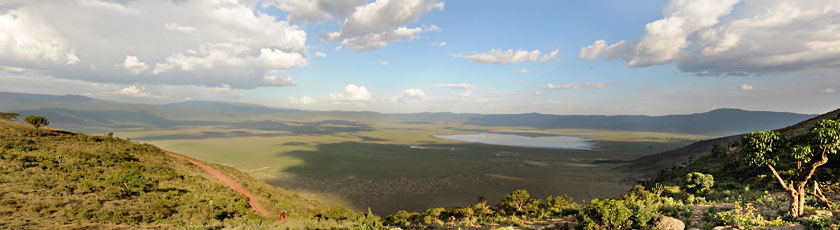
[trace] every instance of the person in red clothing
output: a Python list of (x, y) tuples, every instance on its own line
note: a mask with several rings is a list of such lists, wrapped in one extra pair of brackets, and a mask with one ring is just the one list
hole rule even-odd
[(285, 223), (285, 219), (286, 215), (285, 211), (282, 211), (280, 215), (281, 220), (280, 218), (281, 223)]

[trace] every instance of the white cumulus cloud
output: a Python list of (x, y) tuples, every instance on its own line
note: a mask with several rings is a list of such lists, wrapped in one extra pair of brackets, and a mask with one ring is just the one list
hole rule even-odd
[(68, 42), (70, 38), (62, 35), (55, 26), (49, 24), (49, 18), (40, 18), (37, 10), (24, 8), (8, 9), (4, 12), (0, 7), (0, 55), (0, 61), (8, 63), (13, 62), (22, 63), (41, 63), (45, 61), (51, 63), (58, 65), (70, 65), (75, 64), (81, 61), (76, 54), (76, 52)]
[(425, 92), (420, 89), (407, 89), (403, 91), (405, 93), (401, 96), (396, 96), (392, 98), (391, 99), (392, 102), (401, 103), (403, 103), (411, 101), (424, 101), (428, 98)]
[(342, 91), (331, 93), (329, 95), (330, 101), (335, 104), (362, 104), (372, 102), (373, 98), (372, 94), (368, 91), (366, 87), (362, 86), (358, 86), (354, 84), (348, 84)]
[(309, 96), (303, 96), (299, 98), (291, 97), (288, 98), (290, 104), (297, 105), (310, 105), (317, 104), (317, 101), (311, 97)]
[(738, 89), (745, 91), (750, 91), (754, 89), (755, 88), (751, 85), (743, 84), (739, 86)]
[(487, 52), (481, 53), (474, 53), (469, 55), (459, 54), (454, 57), (463, 58), (475, 63), (492, 64), (515, 64), (525, 62), (544, 62), (550, 60), (555, 59), (559, 52), (559, 48), (547, 54), (543, 54), (539, 49), (531, 51), (523, 50), (517, 50), (515, 51), (511, 49), (508, 50), (494, 49)]
[(143, 91), (143, 89), (136, 86), (132, 85), (119, 90), (114, 93), (116, 93), (122, 95), (138, 97), (143, 97), (150, 96), (150, 94), (146, 92)]
[(531, 72), (531, 70), (525, 69), (521, 69), (516, 72), (519, 74), (530, 74)]
[(560, 89), (601, 89), (607, 87), (607, 83), (567, 83), (555, 85), (548, 83), (550, 84), (543, 85), (538, 88), (555, 90)]
[(836, 92), (836, 90), (832, 88), (827, 88), (825, 89), (821, 92), (828, 93), (832, 93)]
[(194, 27), (180, 25), (176, 23), (172, 22), (169, 22), (164, 25), (166, 29), (187, 33), (192, 33), (196, 31), (198, 29)]
[(441, 29), (435, 25), (411, 28), (405, 26), (409, 24), (415, 22), (426, 12), (435, 9), (443, 9), (445, 3), (434, 0), (377, 0), (358, 7), (345, 20), (340, 31), (330, 33), (322, 34), (321, 38), (329, 41), (340, 42), (342, 46), (348, 46), (358, 51), (367, 51), (376, 49), (385, 46), (389, 43), (414, 38), (419, 34), (425, 31), (437, 31)]
[[(263, 79), (273, 73), (307, 65), (306, 33), (297, 26), (257, 10), (256, 2), (247, 0), (181, 0), (173, 2), (169, 0), (121, 1), (85, 0), (81, 1), (20, 1), (10, 4), (0, 3), (0, 64), (35, 70), (61, 78), (100, 83), (151, 85), (191, 85), (211, 87), (229, 86), (240, 90), (271, 85)], [(139, 75), (129, 79), (119, 75)]]
[(122, 67), (126, 69), (129, 73), (136, 75), (144, 72), (149, 69), (149, 66), (145, 63), (141, 61), (135, 56), (126, 56), (123, 65), (122, 63)]
[(306, 22), (319, 23), (329, 21), (339, 20), (347, 17), (354, 12), (356, 7), (367, 4), (368, 0), (267, 0), (262, 2), (263, 7), (273, 6), (281, 10), (289, 12), (288, 20), (295, 22)]
[(326, 58), (328, 55), (326, 53), (320, 52), (315, 52), (314, 55), (321, 58)]
[(297, 84), (298, 83), (294, 82), (292, 78), (288, 76), (265, 76), (264, 79), (266, 83), (272, 86), (296, 86)]
[(582, 49), (578, 54), (579, 59), (596, 60), (602, 53), (609, 59), (622, 58), (627, 66), (647, 66), (675, 62), (681, 71), (705, 75), (757, 75), (777, 73), (802, 73), (816, 75), (831, 75), (840, 69), (840, 21), (836, 20), (840, 15), (840, 1), (808, 0), (671, 0), (662, 10), (664, 18), (648, 23), (644, 29), (645, 33), (635, 42), (621, 41), (609, 46), (602, 39)]

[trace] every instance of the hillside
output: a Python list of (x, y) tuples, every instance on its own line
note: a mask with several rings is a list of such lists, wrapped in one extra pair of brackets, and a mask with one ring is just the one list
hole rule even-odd
[(736, 109), (720, 109), (702, 113), (660, 116), (630, 115), (605, 116), (601, 115), (557, 115), (532, 113), (520, 114), (401, 113), (397, 114), (370, 112), (336, 111), (311, 111), (276, 108), (250, 104), (222, 102), (191, 101), (161, 105), (122, 103), (72, 95), (65, 96), (13, 93), (0, 93), (0, 111), (20, 113), (24, 116), (30, 114), (37, 114), (49, 117), (59, 128), (90, 133), (102, 133), (128, 129), (163, 129), (178, 126), (236, 126), (237, 122), (291, 120), (296, 119), (303, 120), (315, 118), (321, 119), (403, 123), (410, 124), (456, 124), (495, 127), (524, 127), (544, 129), (586, 129), (661, 132), (713, 136), (725, 136), (761, 130), (781, 128), (817, 116), (813, 115), (778, 112), (748, 111)]
[[(711, 155), (714, 145), (725, 146), (738, 143), (744, 134), (739, 134), (725, 137), (701, 141), (692, 144), (684, 147), (639, 158), (617, 168), (618, 169), (636, 174), (636, 179), (642, 179), (654, 177), (653, 181), (658, 182), (668, 181), (691, 172), (698, 172), (711, 173), (717, 177), (730, 175), (732, 180), (744, 180), (743, 176), (756, 174), (749, 169), (744, 168), (733, 158), (732, 154)], [(840, 109), (785, 127), (775, 130), (788, 137), (795, 135), (805, 133), (821, 120), (840, 118)], [(829, 162), (829, 168), (838, 166), (838, 162)], [(743, 170), (741, 174), (735, 173), (738, 169)], [(735, 148), (727, 150), (731, 152)]]
[[(188, 161), (169, 156), (162, 150), (152, 145), (136, 143), (115, 137), (86, 135), (60, 130), (43, 128), (37, 131), (30, 126), (8, 121), (0, 121), (0, 209), (0, 226), (28, 229), (63, 228), (165, 228), (182, 227), (209, 228), (267, 228), (334, 227), (351, 223), (317, 222), (309, 219), (314, 215), (327, 212), (327, 208), (320, 203), (302, 198), (295, 194), (264, 183), (232, 168), (204, 163), (232, 178), (253, 194), (256, 199), (270, 214), (264, 218), (255, 213), (244, 196), (235, 192)], [(287, 224), (280, 223), (280, 214), (284, 210), (288, 215)]]

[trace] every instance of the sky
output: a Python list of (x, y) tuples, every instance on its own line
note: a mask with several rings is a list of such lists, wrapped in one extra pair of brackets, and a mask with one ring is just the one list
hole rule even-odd
[(65, 95), (72, 94), (122, 102), (162, 104), (194, 100), (239, 102), (294, 109), (369, 111), (393, 113), (434, 112), (480, 113), (619, 114), (656, 115), (695, 113), (721, 108), (808, 113), (824, 113), (840, 107), (840, 9), (840, 0), (602, 0), (580, 1), (533, 0), (527, 1), (473, 0), (79, 0), (56, 1), (0, 0), (0, 91)]

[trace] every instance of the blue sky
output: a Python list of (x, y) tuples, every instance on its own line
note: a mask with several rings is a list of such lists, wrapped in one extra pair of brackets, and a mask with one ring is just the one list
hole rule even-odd
[[(19, 1), (0, 4), (0, 58), (0, 91), (76, 94), (126, 102), (167, 103), (188, 100), (223, 100), (292, 108), (324, 110), (367, 110), (383, 112), (447, 112), (591, 114), (664, 114), (701, 112), (723, 107), (808, 113), (821, 113), (837, 108), (840, 61), (840, 39), (835, 18), (840, 14), (840, 4), (830, 1), (685, 0), (671, 1), (501, 1), (377, 0), (286, 0), (240, 1), (191, 0), (175, 3), (164, 0), (140, 2), (95, 0), (50, 5)], [(98, 20), (85, 20), (83, 15), (95, 15)], [(792, 35), (798, 28), (804, 36)], [(100, 24), (103, 19), (117, 24)], [(511, 57), (504, 52), (521, 52)]]

